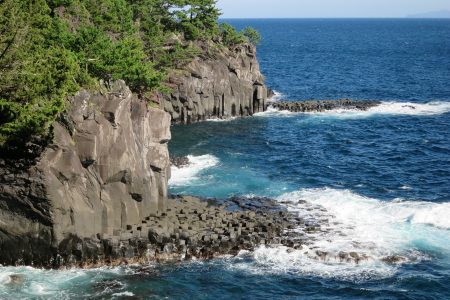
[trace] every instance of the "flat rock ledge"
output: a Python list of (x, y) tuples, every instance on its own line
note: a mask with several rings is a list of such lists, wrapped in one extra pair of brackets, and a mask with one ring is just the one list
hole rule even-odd
[(276, 101), (268, 102), (267, 105), (272, 107), (276, 109), (288, 111), (293, 112), (319, 112), (331, 110), (336, 109), (342, 109), (367, 110), (373, 107), (377, 106), (382, 103), (380, 101), (364, 100), (341, 99), (339, 100), (322, 100), (300, 101)]

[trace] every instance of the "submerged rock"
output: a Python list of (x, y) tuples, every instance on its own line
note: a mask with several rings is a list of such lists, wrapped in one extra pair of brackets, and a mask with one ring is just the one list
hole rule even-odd
[(9, 275), (8, 281), (6, 283), (9, 285), (13, 286), (22, 285), (25, 281), (25, 277), (23, 275), (17, 274), (11, 274), (13, 275)]

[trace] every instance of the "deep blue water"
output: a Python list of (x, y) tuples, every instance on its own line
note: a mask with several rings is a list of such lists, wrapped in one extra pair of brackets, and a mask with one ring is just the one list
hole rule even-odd
[[(326, 113), (300, 114), (272, 111), (249, 118), (172, 127), (173, 139), (170, 146), (173, 155), (189, 155), (192, 163), (189, 168), (172, 170), (171, 192), (209, 197), (227, 197), (233, 195), (262, 195), (295, 202), (300, 199), (325, 207), (333, 217), (334, 232), (317, 236), (314, 247), (332, 254), (341, 251), (353, 251), (367, 254), (371, 259), (360, 264), (338, 262), (332, 259), (321, 261), (305, 250), (288, 253), (285, 248), (262, 249), (233, 258), (168, 266), (155, 266), (153, 276), (135, 274), (128, 268), (57, 272), (20, 268), (0, 268), (0, 284), (9, 273), (22, 273), (31, 279), (20, 291), (0, 285), (0, 299), (9, 296), (53, 298), (120, 298), (132, 295), (137, 298), (163, 299), (450, 299), (450, 20), (229, 20), (236, 27), (253, 26), (261, 32), (263, 40), (258, 49), (258, 56), (269, 86), (282, 94), (278, 97), (285, 100), (353, 98), (382, 100), (384, 104), (368, 112), (334, 111)], [(402, 256), (406, 260), (400, 264), (387, 264), (381, 259), (391, 255)], [(95, 287), (96, 283), (104, 280), (118, 282), (111, 288)], [(324, 212), (312, 212), (314, 217), (324, 217)]]

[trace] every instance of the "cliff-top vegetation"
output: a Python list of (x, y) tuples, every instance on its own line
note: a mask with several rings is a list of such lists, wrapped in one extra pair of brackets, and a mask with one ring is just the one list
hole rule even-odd
[(196, 41), (209, 41), (221, 48), (243, 43), (259, 43), (259, 33), (250, 28), (238, 32), (229, 24), (219, 24), (220, 13), (214, 0), (5, 0), (0, 2), (0, 147), (16, 148), (32, 136), (46, 135), (50, 125), (64, 110), (67, 97), (77, 92), (81, 87), (95, 88), (100, 80), (124, 79), (132, 90), (144, 98), (148, 98), (153, 92), (164, 89), (164, 81), (169, 70), (180, 68), (200, 53)]

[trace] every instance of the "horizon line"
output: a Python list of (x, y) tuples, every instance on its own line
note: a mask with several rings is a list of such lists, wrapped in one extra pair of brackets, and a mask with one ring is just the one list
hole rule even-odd
[(444, 20), (450, 20), (450, 17), (414, 17), (406, 16), (404, 17), (219, 17), (219, 21), (221, 19), (412, 19), (419, 20), (417, 19)]

